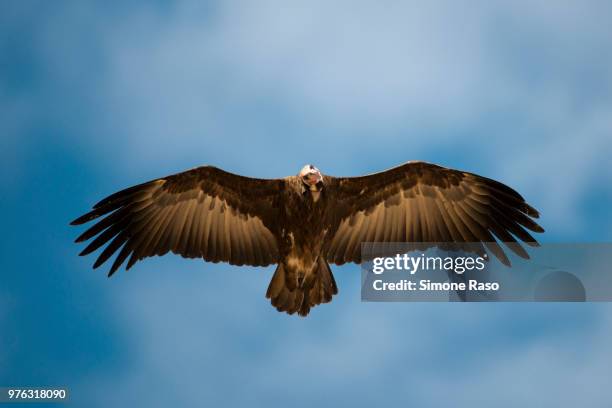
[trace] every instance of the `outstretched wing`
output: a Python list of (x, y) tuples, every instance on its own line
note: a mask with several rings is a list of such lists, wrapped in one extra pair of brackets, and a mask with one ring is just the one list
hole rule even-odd
[[(333, 233), (325, 252), (327, 261), (339, 264), (350, 262), (361, 263), (361, 242), (482, 243), (504, 263), (509, 265), (509, 260), (496, 241), (504, 242), (514, 253), (528, 259), (528, 253), (517, 242), (517, 238), (532, 246), (539, 245), (526, 229), (536, 232), (545, 231), (531, 218), (539, 218), (539, 212), (526, 203), (520, 194), (502, 183), (470, 173), (450, 169), (423, 162), (410, 162), (386, 171), (361, 177), (345, 178), (328, 177), (326, 183), (331, 186), (331, 197), (338, 204), (329, 228)], [(483, 244), (479, 244), (479, 252), (485, 253)]]
[(155, 255), (163, 255), (170, 251), (188, 258), (200, 258), (214, 262), (227, 262), (238, 265), (263, 266), (278, 262), (278, 245), (273, 233), (277, 217), (279, 192), (285, 187), (282, 179), (269, 180), (249, 178), (229, 173), (211, 166), (206, 166), (151, 181), (114, 193), (94, 206), (92, 211), (73, 221), (71, 225), (78, 225), (103, 217), (94, 225), (77, 238), (76, 243), (96, 237), (79, 255), (87, 255), (103, 245), (109, 243), (95, 263), (94, 268), (98, 267), (117, 251), (121, 249), (110, 270), (109, 276), (113, 274), (129, 256), (127, 270), (137, 261)]

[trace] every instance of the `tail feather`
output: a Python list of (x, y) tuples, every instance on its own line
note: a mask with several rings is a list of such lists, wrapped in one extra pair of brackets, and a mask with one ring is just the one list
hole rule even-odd
[(307, 275), (305, 279), (298, 281), (296, 272), (289, 272), (282, 262), (278, 266), (274, 274), (267, 290), (266, 297), (270, 299), (272, 304), (279, 311), (291, 314), (298, 312), (299, 316), (307, 316), (311, 308), (322, 303), (330, 302), (333, 296), (338, 293), (336, 283), (330, 268), (325, 260), (319, 259), (316, 267), (313, 273)]

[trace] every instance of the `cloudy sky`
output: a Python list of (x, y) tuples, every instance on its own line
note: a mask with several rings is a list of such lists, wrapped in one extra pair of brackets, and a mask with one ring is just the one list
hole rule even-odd
[(341, 295), (303, 319), (277, 313), (264, 297), (273, 268), (240, 268), (169, 257), (148, 260), (109, 280), (102, 271), (91, 271), (92, 258), (79, 258), (73, 240), (79, 231), (66, 224), (103, 196), (123, 187), (201, 164), (213, 164), (233, 172), (261, 177), (294, 175), (304, 163), (314, 163), (327, 174), (356, 175), (385, 169), (409, 160), (425, 160), (486, 175), (516, 187), (542, 214), (545, 242), (611, 242), (612, 172), (612, 52), (611, 3), (602, 1), (537, 1), (327, 2), (183, 2), (14, 2), (0, 5), (0, 168), (2, 172), (0, 286), (0, 385), (68, 385), (75, 406), (128, 406), (290, 404), (297, 407), (331, 403), (368, 407), (382, 402), (420, 406), (606, 406), (610, 400), (612, 308), (605, 304), (376, 304), (360, 302), (358, 266), (335, 268)]

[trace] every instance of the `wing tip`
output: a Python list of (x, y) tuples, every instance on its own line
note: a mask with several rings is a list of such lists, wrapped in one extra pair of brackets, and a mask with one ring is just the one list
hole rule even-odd
[(531, 217), (536, 219), (540, 218), (540, 214), (538, 210), (533, 207), (525, 202), (524, 201), (523, 210), (524, 212)]
[(69, 225), (74, 226), (81, 225), (91, 220), (89, 218), (90, 212), (87, 213), (73, 220), (69, 223)]
[(88, 246), (79, 253), (78, 256), (85, 256), (93, 252), (93, 249), (92, 249)]
[(94, 270), (100, 267), (104, 262), (105, 261), (100, 259), (102, 258), (98, 258), (94, 264), (93, 263), (93, 268)]

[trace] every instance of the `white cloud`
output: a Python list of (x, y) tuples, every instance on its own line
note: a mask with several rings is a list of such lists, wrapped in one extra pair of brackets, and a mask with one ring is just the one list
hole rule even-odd
[[(612, 320), (602, 315), (597, 325), (587, 336), (584, 332), (561, 337), (547, 336), (517, 349), (505, 349), (501, 346), (495, 355), (490, 358), (478, 360), (478, 370), (467, 370), (451, 377), (445, 375), (426, 378), (418, 386), (422, 387), (421, 394), (431, 396), (434, 402), (440, 405), (471, 406), (492, 406), (505, 407), (528, 406), (548, 407), (569, 406), (601, 407), (606, 405), (612, 396), (612, 391), (605, 385), (609, 374), (609, 367), (612, 355), (608, 346), (610, 334), (612, 334)], [(559, 314), (563, 312), (564, 307), (558, 307)]]
[[(324, 402), (352, 401), (358, 406), (389, 401), (410, 401), (417, 405), (443, 405), (468, 406), (485, 404), (506, 407), (521, 405), (551, 407), (580, 402), (580, 406), (601, 406), (610, 396), (603, 385), (609, 371), (610, 351), (607, 345), (612, 328), (611, 320), (606, 317), (607, 307), (596, 309), (591, 322), (577, 323), (575, 305), (540, 305), (528, 314), (522, 314), (530, 305), (375, 303), (360, 303), (357, 267), (334, 268), (341, 294), (330, 304), (317, 307), (307, 319), (276, 313), (263, 297), (271, 272), (270, 268), (235, 268), (163, 259), (131, 271), (116, 283), (117, 295), (108, 311), (122, 321), (130, 353), (129, 364), (120, 372), (85, 378), (73, 387), (101, 404), (125, 405), (135, 400), (153, 407), (172, 403), (190, 406), (203, 404), (236, 406), (294, 399), (293, 406), (309, 406)], [(568, 315), (570, 326), (540, 327)], [(502, 322), (512, 323), (516, 334)], [(95, 391), (113, 388), (112, 394)]]
[[(59, 100), (44, 114), (73, 130), (70, 142), (83, 155), (100, 154), (99, 167), (125, 183), (207, 163), (266, 178), (292, 174), (305, 162), (314, 162), (329, 173), (347, 175), (373, 171), (413, 159), (439, 160), (509, 182), (536, 205), (559, 236), (577, 236), (590, 228), (588, 216), (580, 214), (581, 199), (612, 152), (609, 139), (612, 83), (608, 76), (612, 63), (607, 49), (612, 33), (605, 18), (607, 5), (599, 3), (567, 2), (551, 7), (547, 3), (519, 1), (503, 5), (484, 2), (466, 4), (438, 1), (423, 3), (312, 2), (297, 6), (272, 1), (201, 3), (187, 0), (165, 8), (149, 4), (112, 13), (103, 7), (80, 6), (53, 9), (36, 32), (48, 80), (44, 88), (7, 104), (13, 106), (40, 106), (43, 101)], [(40, 121), (21, 108), (8, 119), (10, 144), (25, 122)], [(27, 160), (16, 146), (10, 163)], [(82, 93), (65, 99), (76, 88)], [(87, 122), (75, 121), (75, 114)]]
[[(424, 3), (390, 2), (376, 6), (363, 2), (311, 2), (306, 6), (287, 5), (274, 1), (221, 3), (201, 10), (190, 1), (161, 16), (150, 10), (119, 25), (108, 43), (110, 60), (110, 89), (117, 91), (115, 102), (127, 95), (126, 103), (136, 102), (154, 113), (157, 108), (170, 117), (210, 120), (208, 108), (226, 103), (253, 103), (261, 98), (265, 102), (277, 97), (297, 112), (345, 129), (371, 126), (375, 129), (418, 124), (450, 126), (463, 123), (457, 120), (478, 120), (492, 110), (524, 101), (550, 87), (558, 91), (567, 91), (578, 84), (564, 82), (583, 61), (571, 59), (576, 54), (596, 59), (601, 64), (610, 66), (610, 58), (592, 54), (603, 49), (610, 35), (610, 30), (591, 29), (591, 21), (601, 21), (601, 10), (575, 2), (571, 7), (533, 7), (529, 1), (509, 6), (493, 6), (485, 2), (470, 7), (454, 2), (434, 2)], [(546, 69), (548, 74), (535, 84), (525, 77), (525, 69)], [(525, 61), (523, 57), (533, 57), (533, 61)]]
[[(132, 171), (154, 163), (173, 171), (208, 161), (240, 171), (267, 177), (291, 174), (306, 160), (346, 174), (377, 169), (365, 152), (387, 167), (400, 161), (431, 157), (452, 142), (458, 145), (454, 160), (467, 153), (479, 161), (466, 170), (481, 168), (491, 177), (504, 177), (539, 207), (559, 234), (570, 236), (584, 230), (587, 217), (577, 216), (581, 197), (600, 168), (592, 159), (611, 152), (605, 120), (611, 110), (609, 91), (586, 101), (583, 88), (587, 82), (604, 78), (609, 69), (592, 70), (591, 64), (612, 68), (612, 59), (602, 55), (612, 31), (603, 26), (600, 8), (572, 2), (554, 8), (523, 2), (497, 7), (486, 2), (470, 7), (457, 3), (435, 2), (420, 5), (392, 1), (376, 7), (366, 3), (314, 3), (298, 6), (269, 1), (254, 3), (222, 3), (206, 7), (187, 1), (167, 10), (145, 9), (118, 22), (102, 40), (107, 68), (98, 80), (102, 122), (95, 145), (118, 156), (117, 170), (130, 163)], [(384, 155), (393, 155), (393, 164)], [(269, 160), (280, 155), (285, 160)]]

